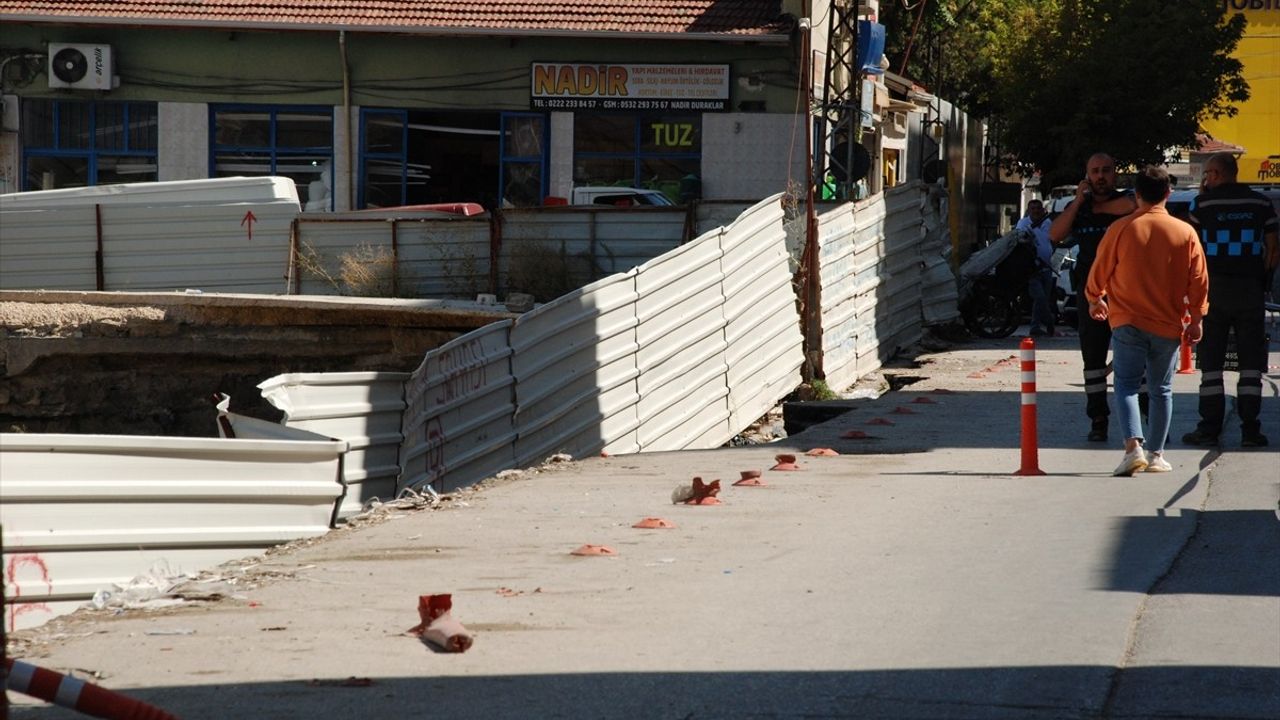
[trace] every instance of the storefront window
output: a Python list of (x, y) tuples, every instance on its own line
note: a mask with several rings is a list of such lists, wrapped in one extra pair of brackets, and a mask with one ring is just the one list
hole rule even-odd
[(303, 209), (310, 211), (327, 210), (333, 207), (333, 111), (327, 107), (271, 107), (214, 105), (210, 108), (212, 128), (212, 176), (220, 177), (273, 175), (288, 177), (294, 180)]
[(604, 185), (658, 189), (677, 204), (700, 198), (701, 134), (701, 116), (680, 114), (641, 116), (579, 114), (575, 116), (574, 133), (575, 139), (574, 182), (575, 186), (595, 186)]
[(95, 102), (27, 99), (23, 101), (21, 129), (23, 166), (22, 190), (38, 190), (157, 180), (157, 111), (155, 103), (135, 102)]
[(364, 108), (361, 114), (361, 125), (359, 206), (368, 208), (472, 201), (490, 209), (498, 207), (506, 189), (535, 204), (541, 200), (545, 142), (545, 115), (520, 113), (428, 111)]

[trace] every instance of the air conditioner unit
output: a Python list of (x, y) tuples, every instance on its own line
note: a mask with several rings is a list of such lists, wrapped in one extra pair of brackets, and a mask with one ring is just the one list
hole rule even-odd
[(110, 90), (115, 87), (112, 49), (110, 45), (88, 43), (72, 44), (50, 43), (48, 47), (48, 87), (59, 88), (94, 90)]

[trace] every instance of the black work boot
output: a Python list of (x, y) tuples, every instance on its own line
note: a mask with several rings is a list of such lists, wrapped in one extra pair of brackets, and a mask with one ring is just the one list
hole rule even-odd
[(1206, 447), (1215, 447), (1219, 445), (1219, 435), (1215, 433), (1209, 433), (1198, 427), (1197, 429), (1183, 435), (1182, 442), (1188, 445)]
[(1088, 440), (1094, 442), (1106, 442), (1108, 438), (1108, 428), (1109, 424), (1108, 419), (1106, 416), (1093, 419), (1091, 429), (1087, 437)]
[(1265, 447), (1268, 445), (1268, 439), (1265, 435), (1258, 431), (1251, 432), (1242, 432), (1241, 446), (1246, 448)]

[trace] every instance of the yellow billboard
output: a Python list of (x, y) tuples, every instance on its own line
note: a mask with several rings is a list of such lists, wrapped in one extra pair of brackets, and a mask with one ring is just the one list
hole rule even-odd
[(1246, 152), (1239, 158), (1239, 181), (1246, 183), (1271, 183), (1280, 185), (1280, 0), (1223, 0), (1228, 14), (1244, 14), (1247, 24), (1245, 34), (1233, 56), (1243, 64), (1243, 75), (1250, 88), (1250, 99), (1239, 106), (1239, 112), (1235, 117), (1206, 120), (1203, 125), (1206, 131), (1216, 139), (1244, 147)]

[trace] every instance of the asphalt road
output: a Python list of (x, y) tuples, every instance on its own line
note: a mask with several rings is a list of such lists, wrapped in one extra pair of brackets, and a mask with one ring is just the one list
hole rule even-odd
[[(1197, 375), (1177, 376), (1171, 473), (1114, 479), (1109, 474), (1122, 455), (1117, 430), (1107, 446), (1088, 442), (1074, 338), (1046, 339), (1038, 353), (1039, 476), (1020, 476), (1017, 339), (954, 346), (892, 371), (906, 386), (877, 398), (851, 401), (849, 413), (775, 444), (731, 449), (583, 459), (498, 481), (432, 509), (398, 509), (386, 521), (333, 533), (323, 540), (222, 570), (233, 597), (157, 612), (78, 616), (20, 636), (11, 650), (44, 667), (67, 669), (187, 718), (1018, 718), (1280, 718), (1280, 397), (1280, 346), (1273, 344), (1264, 389), (1264, 427), (1275, 444), (1264, 450), (1241, 450), (1234, 425), (1222, 451), (1183, 447), (1177, 438), (1194, 425)], [(417, 623), (417, 596), (452, 592), (454, 616), (476, 635), (469, 653), (445, 654), (402, 632)], [(696, 476), (724, 481), (720, 506), (671, 505), (672, 489)], [(770, 471), (776, 453), (831, 446), (837, 457), (801, 457), (799, 472)], [(12, 717), (49, 719), (81, 716), (21, 700)], [(610, 545), (617, 555), (579, 558), (568, 553), (582, 544)], [(630, 525), (652, 515), (675, 522), (674, 530), (638, 530)], [(730, 487), (749, 468), (763, 470), (764, 488)], [(854, 429), (872, 438), (841, 438)]]

